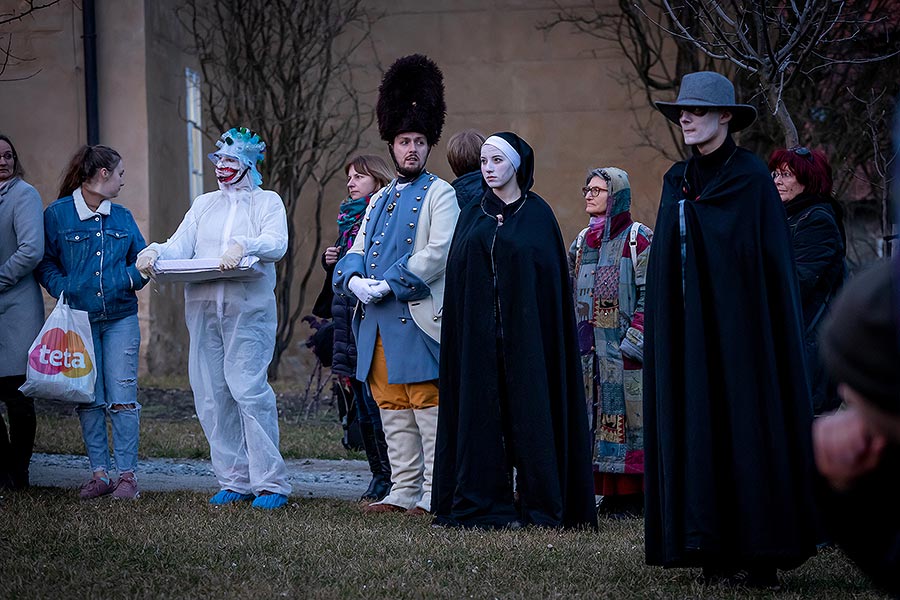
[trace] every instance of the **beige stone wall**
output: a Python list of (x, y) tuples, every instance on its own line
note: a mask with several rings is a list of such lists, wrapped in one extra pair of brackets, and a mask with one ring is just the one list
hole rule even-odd
[[(424, 53), (437, 62), (445, 75), (447, 118), (441, 143), (434, 149), (427, 165), (430, 170), (451, 182), (454, 177), (446, 161), (446, 141), (454, 132), (472, 126), (487, 134), (508, 129), (519, 134), (534, 147), (536, 156), (535, 190), (551, 204), (559, 220), (564, 239), (570, 242), (587, 223), (581, 189), (588, 169), (599, 166), (619, 166), (631, 174), (634, 218), (653, 225), (662, 176), (670, 163), (659, 158), (656, 152), (638, 146), (631, 106), (643, 106), (643, 96), (632, 99), (614, 79), (625, 66), (616, 48), (562, 27), (545, 34), (535, 27), (551, 18), (557, 4), (552, 0), (507, 0), (483, 1), (401, 0), (390, 3), (370, 0), (367, 8), (381, 15), (374, 28), (371, 45), (364, 46), (356, 57), (359, 90), (370, 90), (365, 99), (374, 107), (381, 74), (397, 57), (412, 53)], [(299, 346), (306, 330), (298, 331), (294, 352), (283, 358), (289, 370), (303, 370), (310, 351)], [(374, 124), (365, 134), (360, 151), (389, 157)], [(329, 189), (334, 214), (346, 192), (343, 177), (336, 177)], [(322, 273), (318, 269), (307, 291), (306, 304), (310, 307), (321, 286)], [(329, 241), (337, 231), (330, 215), (323, 219), (324, 240)], [(640, 110), (637, 117), (655, 119), (661, 129), (665, 127), (663, 117), (648, 109)], [(297, 225), (303, 235), (302, 222)]]
[[(81, 50), (81, 13), (72, 3), (64, 2), (36, 13), (34, 17), (8, 24), (2, 29), (4, 43), (11, 38), (11, 53), (26, 60), (22, 62), (11, 61), (0, 79), (0, 104), (3, 108), (0, 130), (13, 140), (26, 172), (26, 178), (39, 192), (46, 205), (56, 199), (61, 173), (72, 154), (85, 139), (83, 54)], [(20, 3), (5, 1), (4, 8)]]
[[(454, 178), (445, 160), (445, 142), (455, 131), (472, 126), (486, 133), (503, 130), (515, 131), (534, 147), (536, 158), (535, 190), (553, 206), (566, 239), (572, 239), (587, 222), (580, 190), (587, 170), (599, 166), (619, 166), (631, 174), (635, 217), (651, 224), (655, 219), (661, 179), (669, 164), (654, 151), (637, 147), (632, 106), (644, 106), (644, 97), (632, 98), (615, 79), (625, 66), (617, 47), (560, 27), (544, 34), (535, 26), (552, 18), (556, 1), (497, 0), (493, 2), (463, 0), (455, 2), (402, 0), (388, 4), (372, 1), (373, 9), (384, 11), (372, 34), (377, 55), (370, 58), (385, 68), (397, 57), (419, 51), (438, 62), (445, 76), (448, 113), (442, 142), (429, 160), (428, 167), (446, 179)], [(663, 117), (644, 107), (637, 117), (656, 119), (661, 130), (665, 126)], [(374, 127), (367, 137), (372, 151), (383, 152)], [(370, 78), (361, 85), (370, 89), (377, 86), (377, 72), (369, 68)]]
[[(13, 35), (13, 53), (32, 60), (13, 65), (4, 73), (0, 88), (0, 102), (6, 108), (1, 129), (12, 138), (27, 170), (27, 180), (37, 187), (46, 205), (56, 199), (61, 175), (73, 153), (86, 142), (85, 93), (82, 36), (82, 11), (74, 2), (62, 2), (3, 29)], [(124, 157), (126, 185), (117, 201), (131, 210), (141, 230), (146, 235), (150, 206), (148, 188), (149, 183), (147, 109), (145, 65), (144, 0), (119, 0), (114, 2), (98, 2), (96, 13), (100, 143), (113, 147)], [(139, 294), (142, 332), (146, 337), (148, 308), (145, 292)], [(142, 361), (146, 353), (146, 344), (142, 344)], [(48, 309), (52, 302), (45, 294)]]
[[(369, 9), (382, 15), (374, 26), (372, 42), (355, 56), (359, 85), (372, 107), (381, 72), (399, 56), (415, 52), (426, 53), (442, 67), (446, 79), (448, 113), (442, 143), (434, 150), (427, 167), (447, 180), (454, 179), (445, 158), (445, 142), (455, 131), (472, 126), (486, 133), (512, 129), (531, 143), (536, 153), (536, 190), (555, 208), (565, 238), (570, 241), (587, 222), (580, 191), (587, 170), (596, 166), (621, 166), (632, 175), (635, 218), (653, 224), (662, 174), (669, 165), (653, 151), (638, 147), (631, 105), (642, 105), (643, 98), (630, 98), (615, 77), (625, 67), (616, 47), (601, 47), (597, 40), (560, 28), (544, 34), (535, 27), (553, 16), (554, 0), (506, 0), (484, 1), (399, 0), (390, 3), (369, 0)], [(162, 240), (172, 233), (189, 206), (184, 68), (196, 66), (196, 60), (184, 49), (189, 45), (174, 12), (180, 0), (118, 0), (97, 3), (100, 82), (101, 141), (120, 149), (126, 161), (126, 186), (120, 199), (133, 213), (148, 241)], [(6, 110), (0, 128), (14, 139), (32, 181), (47, 202), (54, 198), (60, 171), (85, 136), (80, 6), (65, 1), (12, 28), (20, 54), (37, 58), (34, 62), (10, 68), (3, 78), (37, 73), (24, 81), (0, 82), (0, 101)], [(149, 285), (141, 293), (142, 371), (160, 375), (185, 373), (187, 362), (187, 336), (183, 321), (182, 287)], [(301, 326), (295, 335), (295, 350), (284, 357), (284, 376), (302, 376), (309, 367), (309, 353), (301, 344), (308, 332)], [(328, 187), (333, 202), (322, 225), (326, 244), (335, 236), (333, 214), (345, 193), (342, 173)], [(360, 151), (387, 155), (374, 125), (365, 133)], [(301, 211), (298, 219), (299, 251), (310, 254), (308, 215)], [(322, 283), (321, 272), (317, 271), (307, 290), (306, 305), (311, 305)], [(662, 117), (644, 108), (638, 118), (653, 119), (664, 128)], [(207, 190), (215, 184), (208, 175)]]
[[(150, 154), (150, 197), (153, 208), (149, 216), (148, 241), (165, 241), (176, 229), (190, 205), (186, 109), (186, 68), (198, 69), (196, 58), (187, 52), (188, 41), (176, 14), (179, 0), (159, 0), (146, 3), (145, 17), (148, 34), (146, 47), (147, 65), (147, 101)], [(151, 282), (144, 288), (150, 309), (147, 313), (149, 326), (144, 345), (147, 349), (147, 371), (155, 375), (184, 375), (187, 371), (188, 338), (184, 318), (183, 284), (159, 284)], [(208, 163), (203, 169), (206, 174), (212, 172)]]
[[(149, 236), (148, 221), (153, 208), (150, 196), (150, 182), (152, 177), (148, 144), (147, 59), (145, 49), (147, 41), (145, 25), (143, 0), (119, 0), (115, 2), (96, 2), (98, 91), (99, 95), (99, 142), (117, 149), (122, 156), (126, 170), (126, 183), (117, 201), (131, 211), (144, 237)], [(140, 361), (142, 372), (146, 363), (150, 308), (149, 303), (149, 288), (139, 291), (139, 316), (142, 338)]]

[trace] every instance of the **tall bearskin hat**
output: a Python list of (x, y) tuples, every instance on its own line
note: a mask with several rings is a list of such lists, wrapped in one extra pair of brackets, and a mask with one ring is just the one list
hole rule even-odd
[(416, 54), (403, 57), (394, 62), (385, 74), (380, 85), (376, 111), (380, 136), (390, 144), (398, 134), (412, 132), (424, 134), (430, 146), (434, 146), (440, 138), (446, 114), (444, 95), (443, 75), (435, 63), (424, 55)]

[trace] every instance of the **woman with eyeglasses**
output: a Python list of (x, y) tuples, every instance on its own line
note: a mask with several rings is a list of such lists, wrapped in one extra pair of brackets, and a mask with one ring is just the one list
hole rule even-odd
[(597, 512), (610, 518), (625, 518), (643, 513), (643, 426), (642, 411), (643, 317), (645, 281), (652, 231), (644, 225), (634, 222), (630, 214), (631, 194), (628, 174), (621, 169), (609, 167), (590, 170), (582, 191), (590, 225), (581, 231), (569, 249), (569, 271), (573, 281), (576, 318), (588, 416), (591, 429), (595, 494), (602, 496)]
[(534, 157), (531, 147), (517, 135), (503, 131), (487, 138), (480, 150), (481, 172), (485, 183), (480, 201), (467, 204), (460, 213), (448, 259), (440, 357), (440, 400), (432, 507), (437, 525), (478, 528), (560, 527), (596, 527), (587, 426), (577, 352), (575, 323), (564, 243), (555, 216), (547, 203), (533, 191)]
[(0, 134), (0, 356), (4, 357), (0, 365), (0, 398), (6, 407), (9, 429), (0, 416), (0, 489), (23, 489), (29, 487), (29, 469), (36, 429), (36, 418), (33, 400), (23, 395), (18, 388), (24, 383), (30, 344), (40, 331), (44, 320), (43, 298), (33, 272), (43, 256), (44, 236), (41, 198), (37, 191), (23, 179), (23, 169), (11, 139)]
[(801, 295), (806, 361), (814, 411), (817, 415), (835, 409), (840, 403), (834, 386), (830, 385), (818, 354), (818, 330), (831, 302), (844, 280), (845, 268), (846, 239), (843, 223), (843, 211), (832, 195), (832, 169), (823, 152), (802, 147), (790, 149), (779, 149), (772, 153), (768, 164), (787, 215)]

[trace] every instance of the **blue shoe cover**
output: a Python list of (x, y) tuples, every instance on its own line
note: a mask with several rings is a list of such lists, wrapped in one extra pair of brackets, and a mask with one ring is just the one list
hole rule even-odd
[(209, 503), (213, 505), (225, 505), (238, 502), (249, 501), (255, 497), (251, 494), (242, 494), (226, 489), (218, 492), (210, 498)]
[(281, 507), (287, 504), (288, 500), (287, 496), (281, 494), (274, 493), (257, 496), (252, 505), (253, 507), (268, 510), (273, 510)]

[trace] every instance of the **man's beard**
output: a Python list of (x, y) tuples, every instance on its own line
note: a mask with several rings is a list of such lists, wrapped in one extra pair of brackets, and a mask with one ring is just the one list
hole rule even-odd
[(398, 165), (397, 170), (400, 175), (405, 178), (413, 178), (419, 175), (423, 171), (425, 166), (423, 161), (418, 168), (414, 169), (408, 169), (404, 167)]
[(425, 170), (425, 166), (432, 147), (428, 147), (428, 149), (421, 161), (419, 165), (416, 169), (410, 169), (401, 165), (397, 160), (390, 145), (389, 144), (389, 149), (396, 168), (399, 175), (404, 178), (407, 179), (415, 178)]

